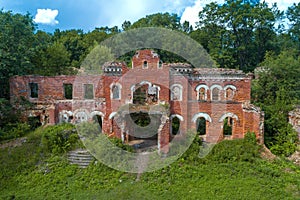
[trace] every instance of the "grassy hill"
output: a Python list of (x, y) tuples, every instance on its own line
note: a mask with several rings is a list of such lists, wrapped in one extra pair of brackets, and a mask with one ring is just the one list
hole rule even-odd
[(11, 146), (0, 148), (0, 199), (300, 199), (300, 167), (282, 159), (270, 162), (260, 158), (260, 148), (250, 137), (242, 140), (224, 141), (214, 147), (208, 156), (202, 159), (198, 158), (199, 148), (198, 140), (194, 142), (186, 153), (173, 164), (158, 171), (145, 173), (137, 180), (137, 175), (117, 171), (109, 168), (100, 163), (92, 164), (86, 169), (79, 168), (75, 165), (68, 165), (66, 151), (79, 145), (73, 125), (62, 125), (38, 129), (26, 136), (26, 142), (16, 147)]

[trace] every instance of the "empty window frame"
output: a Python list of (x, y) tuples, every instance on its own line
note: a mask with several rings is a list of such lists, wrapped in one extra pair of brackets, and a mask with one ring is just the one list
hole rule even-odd
[(94, 91), (93, 84), (84, 84), (84, 98), (87, 99), (94, 99)]
[(64, 98), (67, 99), (73, 99), (73, 85), (71, 84), (63, 84), (64, 92)]
[(29, 83), (30, 91), (30, 97), (33, 98), (38, 98), (38, 84), (36, 83)]
[(207, 85), (201, 84), (202, 85), (198, 85), (196, 88), (197, 96), (197, 100), (200, 101), (206, 101), (207, 99), (207, 92), (209, 89)]

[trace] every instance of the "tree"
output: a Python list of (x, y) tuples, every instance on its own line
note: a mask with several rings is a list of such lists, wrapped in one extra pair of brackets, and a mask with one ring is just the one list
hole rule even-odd
[(286, 13), (287, 18), (289, 19), (291, 23), (288, 31), (290, 35), (293, 40), (293, 41), (297, 43), (297, 47), (300, 52), (300, 3), (296, 4), (294, 2), (293, 6), (289, 7)]
[(45, 52), (43, 59), (43, 66), (42, 71), (40, 71), (41, 76), (42, 75), (55, 75), (70, 74), (74, 73), (73, 69), (70, 66), (70, 53), (68, 52), (63, 44), (56, 42), (49, 46), (48, 47)]
[(235, 66), (245, 71), (252, 71), (263, 59), (265, 52), (272, 49), (272, 41), (275, 35), (274, 24), (277, 18), (281, 16), (275, 4), (271, 9), (264, 1), (263, 3), (255, 4), (240, 0), (227, 0), (222, 6), (215, 3), (207, 4), (199, 14), (198, 33), (202, 35), (197, 37), (195, 33), (191, 33), (193, 38), (197, 38), (203, 40), (200, 41), (219, 65), (221, 67), (235, 68)]
[(57, 29), (54, 34), (53, 40), (56, 42), (63, 44), (65, 48), (68, 52), (70, 55), (70, 66), (78, 68), (80, 65), (81, 57), (86, 51), (87, 50), (86, 47), (83, 42), (83, 36), (84, 34), (82, 30), (76, 30), (74, 29), (65, 31), (61, 31)]
[(14, 14), (10, 11), (6, 12), (0, 9), (0, 61), (0, 86), (1, 84), (0, 93), (0, 98), (9, 98), (9, 78), (14, 75), (23, 75), (32, 70), (33, 64), (31, 63), (31, 59), (34, 51), (33, 46), (34, 38), (34, 34), (33, 32), (35, 28), (31, 16), (28, 14), (24, 15), (18, 14)]
[(179, 30), (181, 26), (180, 23), (180, 19), (177, 14), (162, 13), (158, 13), (156, 14), (148, 15), (145, 17), (140, 19), (136, 22), (132, 24), (131, 28), (152, 27), (161, 27), (175, 30)]
[[(263, 109), (265, 113), (265, 142), (268, 147), (274, 146), (275, 153), (282, 154), (283, 150), (278, 148), (278, 145), (285, 145), (290, 148), (295, 147), (288, 141), (292, 141), (296, 142), (295, 136), (288, 124), (288, 112), (292, 110), (294, 105), (299, 104), (300, 94), (300, 59), (296, 52), (297, 51), (283, 51), (278, 56), (273, 53), (267, 53), (266, 57), (263, 63), (260, 65), (264, 66), (257, 71), (258, 79), (253, 81), (252, 96), (253, 101)], [(290, 149), (287, 149), (283, 152), (290, 152)]]

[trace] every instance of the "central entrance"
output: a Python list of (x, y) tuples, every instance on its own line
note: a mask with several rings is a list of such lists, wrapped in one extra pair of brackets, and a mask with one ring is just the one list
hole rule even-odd
[(133, 146), (136, 149), (141, 149), (141, 150), (145, 149), (150, 150), (148, 149), (153, 149), (153, 150), (157, 149), (158, 143), (158, 136), (159, 128), (161, 124), (161, 120), (162, 114), (150, 114), (146, 112), (138, 111), (140, 112), (133, 112), (125, 115), (125, 127), (126, 137), (128, 144)]

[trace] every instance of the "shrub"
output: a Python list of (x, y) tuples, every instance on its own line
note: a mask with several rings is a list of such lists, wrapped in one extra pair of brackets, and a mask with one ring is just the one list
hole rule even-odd
[(294, 130), (290, 124), (287, 125), (287, 126), (278, 130), (278, 134), (275, 136), (275, 140), (270, 149), (272, 152), (273, 153), (280, 156), (289, 156), (295, 152), (297, 150), (298, 136), (297, 132)]
[(20, 123), (12, 124), (10, 123), (5, 126), (6, 127), (0, 128), (0, 141), (6, 140), (13, 139), (20, 137), (22, 137), (28, 133), (31, 129), (30, 130), (30, 125), (29, 125), (26, 123)]
[(210, 153), (205, 159), (208, 161), (216, 162), (219, 163), (223, 163), (235, 161), (243, 161), (254, 162), (257, 157), (258, 159), (259, 155), (259, 151), (260, 147), (256, 142), (256, 138), (254, 133), (247, 133), (244, 139), (226, 140), (225, 140), (214, 146), (214, 147)]
[(53, 153), (56, 154), (65, 152), (75, 147), (80, 145), (79, 137), (78, 136), (75, 128), (74, 125), (70, 124), (59, 124), (61, 125), (50, 126), (44, 129), (43, 133), (42, 140), (43, 149)]

